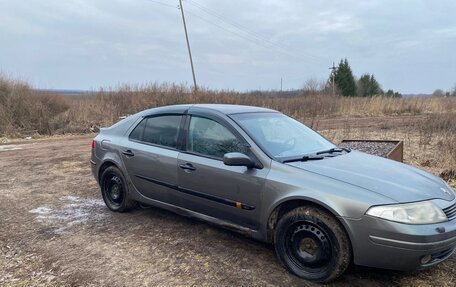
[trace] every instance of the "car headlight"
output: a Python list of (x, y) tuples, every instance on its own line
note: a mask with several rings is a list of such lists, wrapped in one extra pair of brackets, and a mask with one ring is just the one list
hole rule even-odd
[(438, 206), (433, 203), (429, 201), (418, 202), (392, 205), (375, 206), (370, 208), (366, 213), (366, 214), (388, 220), (409, 224), (427, 224), (443, 222), (448, 220), (444, 212)]

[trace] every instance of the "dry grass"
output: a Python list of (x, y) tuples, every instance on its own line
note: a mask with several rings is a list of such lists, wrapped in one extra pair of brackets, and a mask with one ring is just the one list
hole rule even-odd
[(216, 103), (237, 104), (261, 106), (275, 109), (301, 120), (338, 117), (365, 117), (387, 115), (407, 115), (453, 113), (456, 111), (456, 98), (423, 98), (417, 97), (400, 99), (384, 97), (362, 98), (353, 98), (333, 97), (325, 95), (304, 95), (292, 97), (281, 97), (278, 93), (268, 92), (259, 92), (243, 94), (232, 91), (199, 90), (195, 95), (186, 86), (171, 84), (151, 84), (137, 87), (123, 86), (114, 90), (94, 92), (86, 96), (68, 99), (70, 107), (67, 111), (59, 116), (62, 128), (56, 132), (85, 132), (91, 128), (109, 125), (118, 120), (119, 117), (128, 114), (132, 114), (145, 109), (166, 105), (190, 103)]
[[(184, 85), (154, 83), (145, 85), (131, 86), (121, 86), (115, 89), (103, 90), (76, 97), (65, 97), (60, 95), (38, 92), (25, 83), (11, 80), (0, 76), (0, 136), (21, 135), (31, 131), (35, 131), (40, 134), (84, 133), (102, 126), (107, 126), (117, 121), (120, 116), (131, 114), (149, 108), (166, 105), (190, 103), (218, 103), (252, 105), (272, 108), (301, 120), (311, 121), (323, 118), (346, 117), (362, 117), (402, 115), (439, 114), (455, 115), (456, 109), (456, 98), (445, 98), (441, 97), (427, 98), (422, 97), (404, 98), (374, 97), (370, 98), (353, 98), (335, 97), (319, 94), (310, 95), (302, 92), (299, 96), (285, 97), (281, 94), (269, 91), (265, 92), (240, 93), (233, 91), (217, 91), (205, 89), (200, 89), (197, 93), (193, 93)], [(439, 129), (445, 128), (445, 123), (439, 123)]]
[(374, 97), (370, 98), (343, 98), (340, 105), (341, 107), (339, 116), (361, 116), (384, 115), (424, 114), (435, 113), (442, 113), (454, 111), (456, 110), (456, 99), (450, 98), (440, 98), (418, 97), (402, 98), (380, 97)]
[(439, 159), (438, 165), (444, 167), (444, 171), (440, 172), (440, 176), (446, 180), (456, 180), (456, 112), (440, 114), (431, 114), (423, 121), (421, 123), (418, 129), (420, 136), (420, 147), (425, 150), (430, 146), (434, 147)]
[(59, 124), (54, 121), (55, 117), (69, 108), (65, 97), (56, 94), (36, 92), (27, 84), (19, 81), (12, 81), (0, 76), (0, 138), (2, 135), (10, 135), (17, 136), (26, 133), (53, 134), (54, 131), (59, 128)]

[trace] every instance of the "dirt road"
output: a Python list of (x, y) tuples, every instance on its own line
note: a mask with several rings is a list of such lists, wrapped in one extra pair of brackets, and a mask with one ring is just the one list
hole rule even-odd
[[(103, 204), (98, 187), (90, 172), (89, 157), (91, 137), (72, 137), (55, 140), (41, 141), (0, 147), (0, 286), (139, 286), (143, 285), (158, 286), (314, 286), (291, 275), (280, 266), (271, 247), (226, 230), (154, 208), (140, 209), (124, 214), (112, 213)], [(412, 274), (357, 267), (353, 267), (333, 286), (389, 286), (393, 285), (436, 286), (455, 286), (455, 255), (450, 260), (434, 269)]]

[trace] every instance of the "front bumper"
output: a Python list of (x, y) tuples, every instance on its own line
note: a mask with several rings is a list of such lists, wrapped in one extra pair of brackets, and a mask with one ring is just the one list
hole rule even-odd
[[(365, 215), (359, 219), (355, 219), (341, 218), (349, 233), (352, 244), (354, 259), (354, 263), (358, 265), (381, 268), (406, 271), (426, 268), (437, 264), (450, 257), (456, 246), (456, 220), (436, 224), (420, 225), (412, 225), (393, 222)], [(428, 256), (429, 261), (424, 263), (421, 261), (424, 256)]]

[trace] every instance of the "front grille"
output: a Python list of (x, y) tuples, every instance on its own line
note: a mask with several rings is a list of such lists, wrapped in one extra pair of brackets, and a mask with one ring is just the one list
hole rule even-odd
[(452, 220), (456, 218), (456, 204), (454, 204), (448, 207), (443, 209), (444, 212), (449, 220)]

